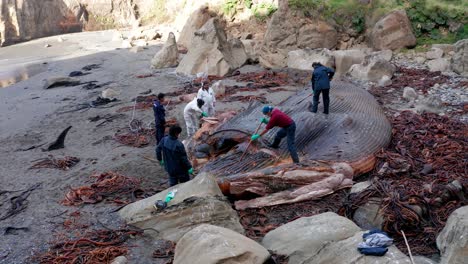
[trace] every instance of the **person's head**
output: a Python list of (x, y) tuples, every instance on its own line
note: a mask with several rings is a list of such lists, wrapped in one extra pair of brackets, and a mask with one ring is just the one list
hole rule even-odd
[(271, 115), (273, 108), (272, 106), (264, 106), (262, 110), (262, 112), (264, 115), (271, 116)]
[(182, 128), (178, 125), (174, 125), (169, 128), (169, 135), (173, 137), (178, 138), (178, 137), (182, 131)]
[(197, 105), (200, 109), (205, 103), (204, 100), (200, 99), (197, 99)]
[(159, 93), (157, 96), (158, 99), (160, 103), (164, 103), (165, 101), (165, 94), (163, 93)]
[(316, 68), (322, 65), (320, 62), (313, 62), (312, 65), (313, 68)]

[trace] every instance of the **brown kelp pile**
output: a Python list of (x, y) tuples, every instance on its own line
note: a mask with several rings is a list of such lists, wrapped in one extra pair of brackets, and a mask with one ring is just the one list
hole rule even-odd
[(62, 159), (58, 158), (54, 158), (51, 154), (46, 158), (44, 158), (37, 161), (30, 167), (30, 169), (51, 168), (53, 168), (63, 170), (67, 170), (76, 165), (80, 160), (79, 158), (70, 156), (66, 156)]

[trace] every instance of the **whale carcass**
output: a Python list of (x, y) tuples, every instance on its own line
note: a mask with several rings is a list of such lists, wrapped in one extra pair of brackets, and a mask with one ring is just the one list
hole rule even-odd
[(330, 94), (331, 102), (329, 115), (310, 112), (309, 108), (311, 100), (309, 89), (292, 96), (275, 106), (292, 117), (296, 124), (296, 144), (301, 162), (293, 165), (287, 150), (286, 137), (282, 142), (278, 150), (267, 148), (268, 143), (272, 142), (278, 128), (273, 129), (247, 149), (249, 139), (256, 129), (262, 116), (261, 109), (263, 105), (255, 104), (209, 132), (197, 134), (188, 145), (193, 157), (200, 145), (209, 146), (209, 157), (198, 171), (207, 172), (216, 176), (221, 187), (224, 191), (241, 198), (235, 204), (237, 209), (253, 208), (320, 198), (337, 190), (351, 186), (353, 177), (372, 170), (375, 164), (375, 154), (387, 145), (391, 138), (391, 125), (373, 96), (363, 89), (353, 84), (334, 80)]

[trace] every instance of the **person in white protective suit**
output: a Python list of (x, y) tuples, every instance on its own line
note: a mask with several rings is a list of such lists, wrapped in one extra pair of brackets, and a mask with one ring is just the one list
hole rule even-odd
[(197, 98), (201, 99), (205, 102), (202, 108), (203, 111), (210, 117), (215, 115), (215, 105), (216, 101), (215, 94), (212, 88), (210, 87), (206, 87), (202, 86), (199, 90), (197, 96)]
[(187, 131), (187, 135), (188, 137), (192, 137), (196, 132), (198, 128), (198, 120), (202, 117), (206, 117), (207, 115), (202, 109), (203, 104), (204, 106), (204, 100), (198, 98), (194, 98), (191, 102), (188, 103), (184, 109), (184, 118), (186, 123)]

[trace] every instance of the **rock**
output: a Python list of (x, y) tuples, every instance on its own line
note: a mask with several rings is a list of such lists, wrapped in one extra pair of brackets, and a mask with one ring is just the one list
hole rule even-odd
[(110, 88), (105, 89), (101, 94), (101, 97), (105, 99), (107, 98), (108, 99), (112, 99), (119, 95), (121, 93), (118, 91), (114, 90)]
[(124, 256), (120, 256), (116, 258), (110, 263), (113, 264), (127, 264), (128, 262), (127, 258)]
[(427, 65), (430, 71), (432, 72), (439, 71), (444, 72), (450, 69), (450, 64), (448, 60), (444, 58), (438, 58), (440, 59), (431, 60), (427, 62)]
[(243, 39), (242, 41), (241, 39), (243, 46), (244, 44), (245, 51), (249, 62), (252, 63), (258, 63), (259, 61), (259, 56), (257, 50), (257, 41), (250, 39)]
[(80, 84), (80, 80), (76, 78), (70, 77), (53, 77), (45, 80), (44, 89), (48, 89), (61, 86), (75, 86)]
[(124, 40), (122, 43), (122, 48), (132, 48), (133, 45), (132, 44), (129, 40)]
[(370, 43), (372, 47), (378, 50), (382, 50), (387, 49), (394, 50), (407, 47), (411, 47), (416, 45), (416, 39), (412, 31), (411, 24), (404, 10), (398, 10), (390, 13), (385, 16), (376, 23), (372, 29), (370, 36)]
[(123, 38), (123, 34), (122, 33), (118, 31), (114, 31), (112, 39), (112, 41), (121, 41), (125, 38)]
[(468, 77), (468, 39), (464, 39), (459, 41), (455, 43), (455, 53), (452, 58), (451, 61), (451, 69), (455, 72), (466, 77)]
[(162, 35), (156, 30), (158, 29), (152, 28), (147, 28), (149, 29), (144, 29), (141, 33), (141, 34), (140, 38), (145, 39), (143, 40), (147, 41), (155, 40), (162, 37)]
[(211, 87), (212, 88), (214, 93), (217, 98), (220, 97), (224, 97), (225, 95), (226, 90), (226, 86), (224, 84), (222, 80), (218, 80), (220, 81), (216, 81)]
[(64, 39), (62, 37), (58, 37), (57, 40), (57, 42), (64, 42)]
[(419, 113), (429, 112), (430, 113), (441, 113), (443, 112), (441, 99), (438, 96), (432, 95), (429, 96), (420, 100), (419, 101), (415, 106), (415, 110)]
[(313, 23), (306, 24), (299, 28), (297, 39), (297, 44), (298, 48), (307, 48), (314, 49), (323, 48), (332, 49), (336, 47), (338, 43), (338, 34), (336, 30), (330, 25), (323, 21), (318, 20)]
[(381, 229), (383, 224), (384, 220), (382, 216), (379, 212), (380, 209), (381, 199), (377, 198), (370, 198), (368, 202), (358, 208), (353, 215), (353, 219), (356, 224), (360, 227), (364, 229)]
[(357, 249), (358, 244), (363, 241), (362, 236), (365, 232), (358, 232), (353, 236), (340, 241), (323, 245), (323, 248), (316, 255), (311, 257), (304, 263), (311, 264), (319, 264), (342, 263), (365, 264), (412, 264), (409, 258), (394, 246), (388, 247), (388, 252), (383, 256), (378, 257), (361, 255)]
[(382, 87), (387, 86), (392, 84), (391, 77), (390, 77), (386, 75), (384, 75), (378, 82), (378, 86)]
[(211, 19), (214, 14), (210, 11), (208, 6), (202, 6), (191, 14), (189, 18), (183, 27), (180, 33), (178, 42), (180, 46), (189, 49), (191, 45), (192, 39), (196, 31), (200, 29), (207, 21)]
[(350, 194), (359, 193), (363, 191), (368, 188), (371, 184), (369, 181), (363, 181), (365, 182), (360, 182), (353, 185), (350, 191)]
[(439, 263), (435, 261), (426, 257), (422, 256), (413, 256), (414, 264), (437, 264)]
[(393, 56), (393, 51), (388, 49), (386, 50), (385, 50), (373, 52), (370, 55), (374, 58), (379, 58), (384, 60), (390, 62)]
[(420, 64), (424, 64), (422, 63), (426, 62), (426, 58), (421, 56), (417, 56), (419, 57), (415, 57), (414, 60), (416, 62)]
[(212, 18), (199, 30), (195, 34), (194, 38), (192, 40), (192, 45), (188, 52), (184, 57), (177, 68), (175, 72), (189, 75), (193, 75), (199, 72), (205, 72), (210, 75), (223, 76), (242, 66), (247, 61), (247, 57), (242, 42), (237, 39), (227, 41), (225, 32), (220, 25), (218, 19)]
[(151, 61), (151, 67), (156, 69), (176, 67), (178, 64), (178, 47), (176, 42), (175, 35), (171, 32), (168, 37), (167, 41), (166, 42), (160, 51), (158, 51)]
[(132, 45), (141, 47), (145, 47), (149, 44), (143, 39), (139, 39), (137, 40), (132, 42)]
[(441, 49), (442, 50), (444, 54), (448, 54), (453, 51), (455, 51), (455, 46), (451, 44), (434, 44), (430, 47), (433, 48)]
[(178, 242), (175, 251), (174, 264), (185, 264), (200, 263), (207, 264), (236, 263), (263, 264), (270, 256), (269, 252), (258, 243), (240, 234), (228, 229), (211, 225), (203, 224), (186, 233)]
[(464, 206), (454, 211), (449, 217), (444, 228), (438, 236), (436, 241), (442, 257), (440, 264), (461, 264), (466, 263), (468, 255), (468, 206)]
[(327, 49), (303, 49), (301, 50), (296, 50), (288, 52), (288, 56), (287, 67), (291, 68), (303, 70), (312, 70), (312, 62), (319, 62), (328, 67), (335, 68), (335, 63), (333, 55), (331, 51)]
[[(122, 218), (126, 223), (144, 229), (148, 230), (144, 232), (154, 238), (160, 238), (177, 242), (184, 234), (202, 224), (211, 224), (227, 228), (240, 233), (244, 232), (236, 212), (232, 208), (222, 194), (214, 177), (208, 174), (200, 174), (191, 181), (174, 186), (153, 196), (128, 205), (121, 209), (119, 213)], [(155, 211), (154, 205), (156, 201), (165, 199), (167, 192), (177, 189), (175, 197), (169, 202), (168, 207), (161, 211)]]
[(403, 98), (410, 102), (416, 100), (418, 97), (418, 95), (415, 90), (411, 87), (405, 87), (403, 93)]
[(444, 56), (444, 51), (441, 49), (432, 47), (431, 50), (427, 51), (426, 54), (426, 58), (430, 60), (433, 59), (437, 59), (442, 58), (443, 54)]
[(51, 47), (51, 45), (47, 43), (47, 44), (44, 45), (45, 48), (47, 48)]
[(361, 64), (364, 60), (366, 56), (365, 52), (362, 50), (358, 49), (354, 49), (352, 50), (339, 50), (333, 51), (333, 56), (335, 59), (335, 75), (338, 76), (342, 76), (347, 73), (351, 66), (355, 64)]
[[(329, 212), (309, 217), (303, 217), (283, 225), (267, 233), (262, 241), (262, 245), (280, 255), (285, 255), (289, 257), (289, 263), (315, 263), (310, 261), (318, 253), (322, 250), (324, 246), (332, 244), (338, 241), (352, 237), (355, 233), (360, 231), (360, 228), (347, 218), (339, 216), (334, 213)], [(328, 262), (331, 263), (348, 263), (346, 262)], [(356, 248), (357, 244), (352, 247), (357, 252)]]
[(141, 46), (133, 46), (135, 47), (131, 47), (129, 51), (133, 53), (137, 53), (142, 51), (145, 49)]
[(368, 56), (362, 64), (358, 64), (352, 65), (348, 73), (352, 77), (363, 81), (378, 82), (384, 76), (392, 77), (397, 68), (394, 65), (387, 61), (381, 58), (377, 57)]

